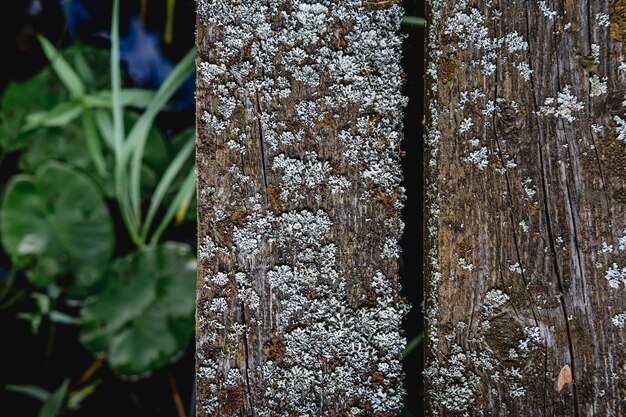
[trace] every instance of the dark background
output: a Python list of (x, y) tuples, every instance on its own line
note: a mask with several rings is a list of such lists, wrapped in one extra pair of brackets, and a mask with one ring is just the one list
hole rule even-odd
[[(41, 34), (60, 45), (70, 45), (75, 38), (89, 44), (108, 47), (108, 32), (111, 16), (111, 0), (14, 0), (4, 3), (0, 19), (0, 56), (4, 57), (0, 69), (0, 94), (11, 80), (23, 80), (33, 75), (46, 65), (46, 60), (34, 35)], [(423, 228), (422, 220), (423, 184), (422, 146), (424, 29), (404, 25), (403, 30), (407, 35), (404, 45), (403, 67), (406, 74), (404, 93), (410, 99), (405, 115), (403, 165), (407, 195), (403, 217), (406, 226), (402, 241), (401, 275), (404, 295), (413, 306), (404, 324), (407, 341), (423, 332), (422, 296)], [(0, 387), (6, 384), (24, 384), (40, 386), (52, 391), (68, 376), (75, 380), (93, 364), (94, 358), (79, 345), (77, 328), (70, 326), (58, 326), (52, 344), (45, 324), (37, 336), (33, 335), (27, 322), (14, 318), (18, 312), (34, 310), (33, 302), (27, 299), (0, 313)], [(162, 38), (165, 16), (165, 0), (150, 0), (143, 30), (138, 29), (136, 23), (140, 12), (139, 1), (123, 1), (121, 13), (122, 56), (129, 81), (139, 87), (156, 88), (167, 72), (194, 44), (195, 0), (179, 0), (176, 7), (173, 42), (167, 45)], [(70, 415), (90, 417), (109, 416), (177, 416), (170, 384), (174, 381), (186, 408), (193, 409), (193, 346), (189, 346), (177, 362), (141, 381), (122, 381), (102, 367), (97, 372), (102, 382), (95, 393), (82, 403), (81, 410)], [(423, 358), (420, 345), (405, 360), (406, 384), (406, 417), (423, 415), (423, 387), (422, 382)], [(0, 388), (0, 416), (36, 416), (41, 405), (36, 400)], [(193, 79), (176, 97), (178, 112), (158, 122), (165, 125), (190, 124), (193, 119)], [(404, 0), (406, 15), (424, 16), (424, 1)], [(9, 159), (0, 165), (0, 180), (6, 182), (11, 163)], [(8, 265), (8, 258), (0, 259), (0, 265)]]

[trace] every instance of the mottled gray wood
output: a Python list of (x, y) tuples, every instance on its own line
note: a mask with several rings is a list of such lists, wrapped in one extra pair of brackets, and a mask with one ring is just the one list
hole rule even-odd
[(407, 306), (399, 294), (397, 263), (402, 225), (399, 215), (404, 194), (399, 161), (402, 122), (401, 71), (400, 7), (393, 1), (332, 0), (316, 1), (202, 0), (198, 2), (197, 42), (198, 46), (197, 131), (199, 273), (197, 307), (197, 415), (202, 416), (397, 416), (404, 392), (400, 353), (405, 343), (400, 327)]
[(427, 259), (426, 268), (427, 363), (426, 378), (429, 415), (510, 416), (626, 416), (626, 361), (624, 324), (626, 305), (626, 130), (623, 125), (626, 82), (624, 51), (626, 36), (626, 1), (429, 0), (427, 100)]

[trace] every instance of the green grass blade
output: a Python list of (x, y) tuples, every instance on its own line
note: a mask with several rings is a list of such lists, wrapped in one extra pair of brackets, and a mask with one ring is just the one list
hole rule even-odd
[(421, 27), (425, 27), (426, 23), (426, 19), (422, 17), (410, 16), (406, 16), (406, 15), (402, 17), (402, 24), (410, 26)]
[(100, 137), (99, 136), (94, 115), (91, 109), (85, 109), (82, 115), (82, 120), (88, 152), (99, 174), (105, 177), (108, 176), (106, 168), (106, 163), (103, 155)]
[[(128, 107), (145, 108), (151, 103), (156, 93), (152, 90), (138, 89), (124, 89), (120, 90), (120, 100), (122, 107)], [(107, 90), (104, 91), (100, 91), (94, 94), (86, 95), (83, 99), (86, 106), (93, 108), (113, 108), (112, 92)]]
[(191, 135), (190, 139), (179, 152), (170, 164), (158, 184), (152, 197), (145, 221), (142, 226), (142, 231), (141, 235), (143, 240), (145, 241), (155, 215), (172, 183), (193, 151), (195, 146), (195, 135)]
[(76, 72), (54, 46), (47, 39), (40, 35), (37, 36), (44, 53), (50, 62), (53, 69), (62, 82), (72, 95), (77, 98), (83, 96), (85, 93), (85, 87), (82, 81)]
[(188, 192), (182, 199), (180, 203), (177, 211), (175, 215), (175, 224), (178, 225), (184, 221), (192, 201), (195, 196), (196, 192), (195, 188), (190, 188)]
[(191, 49), (183, 58), (170, 73), (157, 92), (153, 100), (134, 125), (124, 145), (124, 151), (121, 159), (124, 166), (128, 160), (132, 157), (130, 169), (130, 197), (135, 216), (139, 219), (141, 214), (140, 211), (140, 180), (141, 168), (147, 137), (157, 115), (165, 106), (171, 97), (195, 70), (195, 50)]
[(173, 40), (174, 20), (174, 15), (176, 3), (176, 0), (167, 0), (166, 11), (166, 22), (164, 34), (164, 40), (167, 44), (171, 44)]
[(111, 78), (112, 107), (113, 119), (113, 128), (116, 159), (120, 159), (124, 140), (124, 130), (123, 107), (121, 99), (121, 78), (119, 58), (120, 57), (119, 46), (119, 10), (120, 0), (114, 0), (113, 5), (111, 29), (111, 51), (110, 56)]
[(95, 110), (94, 113), (96, 124), (101, 136), (108, 147), (112, 150), (114, 150), (114, 134), (113, 123), (110, 115), (107, 111), (99, 110)]
[(55, 417), (59, 415), (63, 407), (65, 398), (69, 385), (70, 379), (65, 379), (61, 386), (54, 392), (50, 396), (41, 409), (39, 413), (38, 417)]
[(51, 394), (46, 390), (37, 386), (29, 385), (6, 385), (5, 388), (6, 390), (26, 395), (30, 397), (38, 400), (43, 402), (47, 401)]
[(42, 127), (55, 127), (64, 126), (80, 116), (83, 111), (81, 102), (77, 100), (73, 100), (60, 103), (51, 109), (46, 111), (32, 113), (26, 116), (25, 125), (20, 130), (22, 133)]
[(196, 174), (194, 166), (190, 171), (171, 203), (165, 215), (161, 221), (154, 234), (151, 239), (151, 244), (157, 244), (162, 234), (170, 223), (181, 205), (190, 193), (193, 194), (195, 191)]
[(121, 75), (119, 59), (120, 58), (119, 31), (119, 18), (120, 0), (114, 0), (113, 3), (111, 27), (111, 50), (110, 57), (113, 127), (113, 139), (115, 159), (115, 173), (114, 178), (116, 198), (126, 227), (133, 242), (139, 246), (144, 246), (139, 235), (138, 218), (134, 215), (130, 199), (128, 193), (129, 187), (128, 187), (126, 171), (126, 163), (123, 157), (123, 149), (126, 142), (123, 114), (123, 105), (121, 97)]
[(419, 346), (422, 342), (424, 337), (423, 333), (421, 334), (420, 334), (415, 337), (410, 341), (402, 352), (402, 357), (404, 358), (406, 357)]

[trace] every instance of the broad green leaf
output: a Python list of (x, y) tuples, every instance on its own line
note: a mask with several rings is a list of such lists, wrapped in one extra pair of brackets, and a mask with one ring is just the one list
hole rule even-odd
[(51, 70), (46, 69), (26, 81), (9, 83), (2, 96), (0, 104), (0, 148), (10, 151), (25, 147), (28, 143), (28, 137), (23, 134), (21, 130), (25, 123), (26, 118), (29, 114), (50, 109), (59, 103), (67, 100), (67, 93)]
[(26, 395), (38, 400), (44, 402), (48, 400), (51, 394), (46, 390), (40, 387), (31, 385), (14, 385), (10, 384), (5, 386), (6, 390)]
[(62, 409), (69, 384), (70, 380), (69, 379), (65, 379), (61, 386), (57, 390), (52, 393), (39, 412), (38, 417), (55, 417), (59, 415)]
[(38, 39), (46, 56), (50, 62), (53, 69), (62, 82), (69, 91), (71, 95), (77, 98), (83, 96), (85, 93), (85, 87), (79, 76), (62, 55), (47, 39), (42, 36), (38, 36)]
[(58, 276), (72, 274), (75, 278), (79, 289), (87, 289), (96, 283), (112, 254), (114, 242), (113, 226), (108, 210), (100, 192), (89, 178), (79, 173), (68, 165), (56, 162), (50, 162), (41, 167), (34, 176), (21, 175), (13, 178), (10, 182), (4, 197), (0, 227), (4, 248), (11, 256), (16, 265), (31, 266), (28, 272), (29, 277), (34, 284), (45, 287), (52, 283)]
[(81, 313), (81, 343), (93, 353), (106, 353), (110, 367), (118, 374), (139, 375), (166, 365), (186, 345), (193, 334), (195, 303), (196, 261), (190, 246), (180, 243), (169, 242), (158, 246), (152, 246), (129, 255), (115, 262), (109, 273), (106, 286), (98, 295), (88, 299)]
[(42, 129), (32, 132), (31, 142), (29, 147), (23, 151), (18, 162), (21, 170), (27, 173), (33, 174), (44, 164), (52, 160), (60, 161), (68, 163), (86, 173), (93, 173), (96, 169), (90, 156), (86, 142), (84, 129), (82, 125), (75, 121), (62, 127), (55, 127)]

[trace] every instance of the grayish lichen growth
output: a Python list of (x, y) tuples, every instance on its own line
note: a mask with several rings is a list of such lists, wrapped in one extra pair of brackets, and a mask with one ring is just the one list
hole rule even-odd
[[(400, 412), (404, 393), (401, 352), (405, 344), (400, 325), (408, 307), (399, 294), (397, 275), (398, 243), (403, 227), (400, 217), (404, 195), (400, 165), (401, 117), (407, 99), (401, 96), (400, 60), (402, 37), (398, 32), (403, 9), (393, 2), (372, 7), (368, 1), (202, 0), (198, 1), (199, 33), (207, 46), (197, 67), (202, 96), (198, 131), (212, 143), (199, 143), (199, 170), (208, 174), (200, 177), (199, 206), (201, 223), (199, 252), (203, 274), (199, 296), (197, 357), (200, 415), (311, 416), (392, 416)], [(360, 254), (353, 247), (371, 241), (372, 256)], [(206, 155), (222, 158), (217, 163)]]

